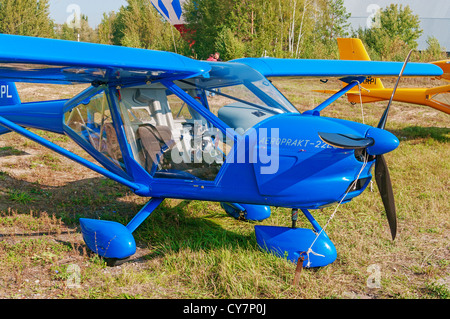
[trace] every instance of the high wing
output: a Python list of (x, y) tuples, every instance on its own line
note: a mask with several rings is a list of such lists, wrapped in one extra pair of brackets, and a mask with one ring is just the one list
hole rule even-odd
[[(88, 43), (9, 35), (0, 35), (0, 78), (9, 81), (67, 84), (78, 83), (92, 83), (129, 84), (162, 79), (177, 80), (202, 75), (208, 76), (211, 67), (208, 63), (191, 59), (174, 53)], [(232, 61), (248, 65), (267, 77), (297, 76), (302, 77), (397, 76), (403, 64), (394, 62), (290, 59), (262, 58), (244, 58)], [(409, 63), (403, 76), (440, 76), (444, 73), (441, 68), (432, 64)]]
[(97, 44), (0, 34), (0, 78), (12, 82), (30, 82), (59, 84), (92, 83), (129, 84), (146, 81), (152, 81), (160, 79), (182, 79), (204, 74), (208, 74), (211, 68), (207, 63), (191, 59), (174, 53)]
[[(330, 77), (359, 77), (378, 76), (389, 77), (398, 76), (404, 63), (398, 62), (358, 61), (338, 60), (320, 60), (298, 59), (257, 58), (244, 58), (232, 61), (248, 65), (267, 77), (319, 77), (323, 78)], [(441, 76), (443, 73), (442, 69), (433, 64), (423, 63), (409, 63), (404, 72), (404, 76)]]
[[(257, 70), (265, 77), (315, 77), (324, 78), (335, 77), (346, 83), (343, 89), (334, 93), (332, 96), (312, 110), (305, 111), (306, 114), (320, 115), (321, 111), (356, 86), (364, 82), (367, 77), (398, 77), (403, 67), (403, 63), (395, 62), (360, 61), (348, 60), (319, 60), (297, 59), (257, 58), (245, 58), (232, 61), (247, 65)], [(423, 63), (408, 63), (403, 73), (403, 76), (431, 76), (436, 77), (443, 75), (443, 70), (439, 67), (433, 64)]]

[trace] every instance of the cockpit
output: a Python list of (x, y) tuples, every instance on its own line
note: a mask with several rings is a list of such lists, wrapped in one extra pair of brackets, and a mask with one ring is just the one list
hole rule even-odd
[[(94, 95), (71, 108), (65, 115), (65, 124), (88, 144), (117, 167), (126, 172), (126, 163), (122, 154), (124, 150), (129, 152), (135, 160), (154, 178), (175, 178), (180, 179), (213, 181), (216, 177), (233, 145), (233, 140), (226, 137), (226, 132), (218, 127), (213, 119), (218, 119), (224, 123), (238, 135), (242, 135), (261, 121), (279, 114), (294, 112), (298, 113), (294, 106), (263, 76), (248, 66), (235, 63), (213, 63), (208, 77), (200, 76), (173, 82), (183, 93), (175, 92), (159, 81), (135, 86), (98, 90)], [(121, 145), (117, 129), (123, 129), (126, 142)], [(204, 108), (215, 116), (208, 119), (198, 111)], [(185, 99), (184, 93), (194, 100)]]

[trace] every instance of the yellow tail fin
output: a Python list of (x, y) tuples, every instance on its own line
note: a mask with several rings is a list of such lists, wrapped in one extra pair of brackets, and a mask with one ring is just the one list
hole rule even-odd
[[(361, 40), (356, 38), (338, 38), (337, 41), (339, 49), (340, 55), (341, 60), (362, 60), (369, 61), (371, 60)], [(379, 78), (372, 78), (370, 77), (361, 85), (368, 90), (373, 89), (383, 89), (384, 86)]]

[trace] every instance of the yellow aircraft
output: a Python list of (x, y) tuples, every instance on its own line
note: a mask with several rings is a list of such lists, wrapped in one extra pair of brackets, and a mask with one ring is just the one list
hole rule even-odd
[[(450, 84), (432, 88), (398, 88), (393, 99), (396, 101), (429, 106), (450, 115)], [(384, 87), (381, 79), (368, 77), (361, 85), (363, 89), (359, 90), (358, 88), (350, 90), (347, 94), (348, 101), (353, 104), (362, 102), (365, 103), (389, 100), (394, 89)], [(371, 60), (361, 40), (354, 38), (337, 38), (340, 54), (341, 60)], [(445, 72), (442, 76), (435, 78), (450, 81), (450, 60), (441, 61), (431, 62), (441, 68)], [(317, 92), (328, 93), (335, 93), (338, 91), (330, 90), (317, 91)]]

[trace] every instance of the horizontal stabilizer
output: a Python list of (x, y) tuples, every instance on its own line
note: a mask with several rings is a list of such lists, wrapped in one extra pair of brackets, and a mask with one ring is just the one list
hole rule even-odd
[(374, 144), (374, 140), (371, 138), (367, 138), (350, 134), (330, 133), (319, 132), (319, 137), (326, 143), (334, 147), (346, 149), (361, 149), (366, 148)]
[(383, 101), (386, 99), (374, 97), (363, 95), (360, 97), (359, 93), (354, 93), (356, 94), (349, 93), (351, 94), (347, 94), (348, 100), (349, 102), (353, 104), (360, 104), (362, 99), (362, 103), (371, 103), (376, 102)]

